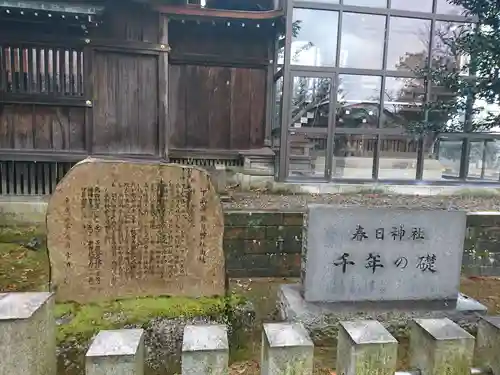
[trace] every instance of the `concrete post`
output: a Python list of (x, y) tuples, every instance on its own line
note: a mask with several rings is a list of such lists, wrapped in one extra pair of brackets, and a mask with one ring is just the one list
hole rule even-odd
[(443, 319), (417, 319), (411, 323), (410, 348), (411, 366), (420, 370), (422, 375), (470, 375), (470, 370), (472, 363), (474, 348), (474, 337), (467, 332), (448, 318)]
[(394, 375), (396, 370), (398, 342), (384, 327), (379, 321), (355, 321), (353, 322), (340, 322), (337, 346), (337, 374), (352, 375)]
[(54, 302), (53, 293), (7, 293), (0, 295), (0, 374), (17, 375), (56, 375), (56, 338), (55, 333)]
[(229, 348), (227, 333), (227, 327), (224, 325), (186, 325), (184, 331), (182, 349), (182, 375), (224, 375), (228, 374)]
[(481, 317), (478, 326), (476, 341), (476, 357), (478, 364), (482, 367), (489, 367), (492, 371), (493, 375), (500, 375), (500, 316), (496, 316), (492, 317)]
[(141, 329), (123, 329), (121, 330), (100, 331), (91, 344), (86, 356), (86, 375), (143, 375), (144, 371), (144, 331)]
[(295, 323), (290, 324), (286, 323), (271, 323), (263, 325), (261, 359), (261, 375), (311, 375), (313, 368), (314, 345), (306, 330), (301, 324)]

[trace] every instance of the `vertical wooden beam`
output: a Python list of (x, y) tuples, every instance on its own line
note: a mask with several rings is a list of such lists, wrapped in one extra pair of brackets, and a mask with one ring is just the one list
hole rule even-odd
[[(84, 48), (83, 55), (83, 81), (84, 97), (87, 103), (87, 107), (85, 111), (85, 145), (88, 155), (91, 155), (93, 151), (93, 134), (94, 118), (93, 114), (94, 96), (94, 79), (93, 64), (94, 54), (90, 45), (88, 45)], [(88, 40), (88, 44), (90, 44), (90, 40)]]
[(158, 152), (160, 158), (168, 159), (168, 149), (170, 138), (170, 124), (168, 116), (168, 54), (169, 50), (168, 39), (168, 20), (167, 16), (160, 13), (159, 16), (159, 42), (164, 52), (159, 54), (158, 63), (158, 141)]
[(266, 83), (265, 122), (264, 146), (271, 146), (271, 139), (272, 123), (274, 111), (274, 105), (275, 97), (274, 92), (275, 84), (274, 79), (274, 75), (276, 64), (275, 57), (275, 41), (271, 40), (268, 44), (268, 55), (267, 55), (269, 62), (267, 69)]

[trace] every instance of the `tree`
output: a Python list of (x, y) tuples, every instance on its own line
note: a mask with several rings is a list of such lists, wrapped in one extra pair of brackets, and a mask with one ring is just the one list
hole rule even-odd
[[(410, 132), (423, 133), (439, 133), (461, 131), (487, 131), (498, 124), (500, 120), (500, 115), (491, 111), (486, 111), (486, 107), (477, 105), (480, 101), (489, 105), (500, 105), (500, 37), (500, 8), (497, 0), (447, 0), (451, 3), (466, 8), (466, 14), (477, 19), (477, 25), (465, 24), (459, 26), (455, 23), (442, 23), (435, 33), (436, 47), (433, 51), (431, 61), (413, 71), (432, 87), (431, 96), (424, 106), (426, 117), (419, 121), (412, 121), (409, 127)], [(483, 115), (479, 116), (480, 111)]]

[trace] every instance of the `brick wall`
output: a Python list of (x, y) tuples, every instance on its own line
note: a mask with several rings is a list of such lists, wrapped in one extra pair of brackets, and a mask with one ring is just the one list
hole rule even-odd
[[(235, 211), (226, 211), (225, 218), (224, 247), (226, 255), (226, 264), (229, 277), (300, 277), (300, 255), (302, 243), (302, 231), (303, 213), (296, 212), (263, 211), (259, 212)], [(498, 213), (472, 213), (468, 215), (463, 262), (464, 275), (500, 276), (500, 212)]]

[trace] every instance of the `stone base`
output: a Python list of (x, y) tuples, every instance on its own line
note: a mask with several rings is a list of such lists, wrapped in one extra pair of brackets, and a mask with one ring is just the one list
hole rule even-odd
[(306, 302), (300, 294), (300, 284), (284, 284), (278, 291), (278, 312), (282, 320), (302, 323), (307, 329), (316, 345), (330, 344), (336, 340), (338, 331), (338, 325), (339, 321), (362, 320), (378, 320), (397, 338), (407, 338), (409, 333), (408, 322), (416, 318), (449, 318), (471, 333), (477, 329), (477, 324), (481, 316), (486, 314), (487, 308), (479, 302), (459, 293), (455, 306), (445, 307), (438, 307), (436, 303), (426, 303), (408, 302), (407, 306), (397, 305), (391, 303), (379, 304), (371, 303), (367, 304), (331, 303), (318, 303)]

